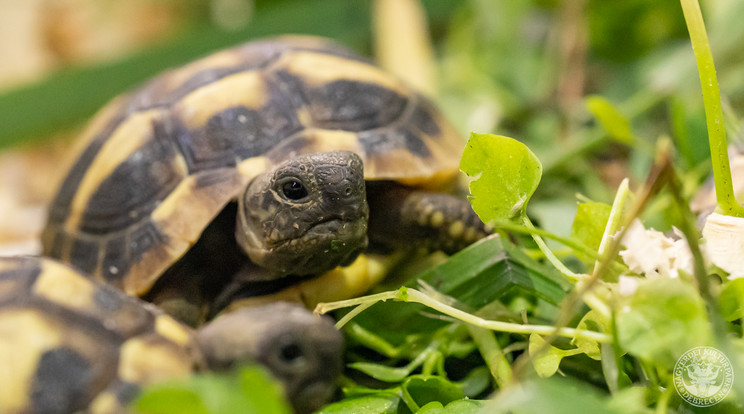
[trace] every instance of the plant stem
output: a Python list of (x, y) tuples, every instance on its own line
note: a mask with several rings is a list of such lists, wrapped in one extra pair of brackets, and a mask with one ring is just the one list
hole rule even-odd
[(512, 381), (513, 373), (504, 353), (501, 349), (492, 332), (483, 328), (477, 327), (470, 324), (465, 324), (468, 330), (481, 355), (486, 363), (492, 376), (500, 388), (508, 386)]
[[(559, 236), (539, 228), (529, 227), (508, 221), (499, 221), (495, 226), (498, 230), (503, 230), (525, 234), (536, 235), (549, 239), (554, 240), (568, 247), (574, 251), (579, 252), (597, 260), (601, 258), (599, 253), (571, 239)], [(620, 273), (629, 272), (628, 266), (614, 259), (610, 264), (612, 270)], [(544, 254), (541, 250), (540, 252), (544, 257)]]
[(736, 201), (733, 190), (727, 147), (720, 95), (713, 58), (706, 32), (698, 0), (680, 0), (690, 37), (699, 73), (704, 104), (716, 193), (718, 211), (722, 214), (740, 217), (744, 217), (744, 208)]
[[(538, 247), (543, 253), (548, 261), (561, 273), (572, 282), (582, 279), (582, 276), (576, 274), (566, 267), (553, 253), (548, 247), (544, 240), (538, 235), (531, 233), (532, 237)], [(522, 216), (522, 224), (529, 229), (534, 231), (535, 227), (524, 213)]]
[(323, 314), (336, 309), (352, 306), (368, 306), (369, 302), (392, 300), (414, 303), (419, 303), (452, 317), (467, 323), (480, 327), (496, 331), (520, 334), (526, 334), (555, 335), (570, 338), (584, 338), (599, 342), (612, 342), (612, 336), (598, 332), (572, 328), (559, 327), (544, 325), (519, 324), (500, 321), (486, 320), (438, 301), (415, 289), (403, 287), (397, 290), (342, 301), (318, 304), (313, 312)]

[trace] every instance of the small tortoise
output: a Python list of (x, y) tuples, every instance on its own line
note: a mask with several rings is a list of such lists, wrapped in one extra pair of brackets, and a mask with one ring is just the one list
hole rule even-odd
[(463, 140), (430, 102), (393, 77), (339, 45), (323, 39), (308, 37), (284, 37), (248, 43), (207, 57), (159, 76), (139, 89), (112, 102), (98, 114), (84, 134), (78, 155), (52, 204), (43, 237), (44, 254), (73, 264), (84, 272), (123, 289), (127, 294), (142, 296), (192, 324), (203, 320), (216, 296), (236, 280), (263, 292), (352, 263), (368, 246), (385, 251), (401, 247), (421, 246), (453, 252), (486, 235), (486, 229), (464, 199), (441, 193), (454, 189)]
[(88, 408), (93, 413), (124, 413), (126, 404), (134, 399), (142, 386), (165, 380), (183, 378), (198, 370), (226, 368), (236, 362), (245, 360), (263, 364), (284, 384), (289, 398), (297, 412), (312, 412), (330, 397), (341, 368), (342, 337), (329, 320), (312, 314), (300, 306), (281, 302), (253, 308), (246, 308), (218, 317), (195, 332), (169, 317), (152, 305), (124, 294), (113, 287), (90, 280), (68, 267), (48, 258), (0, 258), (0, 400), (0, 413), (67, 414)]

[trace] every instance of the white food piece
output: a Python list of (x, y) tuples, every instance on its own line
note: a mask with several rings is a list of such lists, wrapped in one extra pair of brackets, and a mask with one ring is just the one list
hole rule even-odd
[(632, 272), (644, 274), (648, 278), (668, 277), (676, 279), (679, 275), (678, 271), (683, 271), (689, 274), (693, 273), (693, 261), (689, 247), (685, 239), (668, 237), (657, 230), (645, 228), (640, 220), (636, 219), (631, 223), (621, 243), (627, 248), (619, 253)]
[(707, 253), (712, 263), (729, 273), (728, 279), (735, 279), (744, 277), (744, 237), (744, 218), (729, 216), (716, 213), (712, 213), (707, 218), (702, 232), (705, 240), (705, 245)]

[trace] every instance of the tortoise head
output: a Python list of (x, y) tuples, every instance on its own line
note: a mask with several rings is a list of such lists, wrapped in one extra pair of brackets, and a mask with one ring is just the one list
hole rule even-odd
[(319, 274), (338, 266), (350, 264), (367, 245), (367, 225), (369, 210), (367, 203), (362, 160), (355, 154), (346, 150), (300, 156), (289, 160), (259, 175), (249, 184), (239, 200), (236, 240), (254, 263), (266, 269), (274, 276)]
[(336, 380), (342, 369), (343, 336), (334, 326), (330, 318), (313, 314), (301, 306), (284, 302), (276, 302), (258, 307), (244, 308), (222, 315), (198, 330), (196, 336), (198, 344), (206, 359), (208, 367), (213, 370), (227, 369), (241, 362), (250, 362), (262, 364), (283, 384), (287, 396), (297, 413), (313, 412), (330, 399), (336, 387)]

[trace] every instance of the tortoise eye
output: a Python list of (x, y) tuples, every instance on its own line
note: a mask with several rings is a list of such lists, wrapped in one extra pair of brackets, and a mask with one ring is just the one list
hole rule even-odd
[(308, 192), (304, 185), (300, 181), (295, 179), (292, 179), (282, 184), (282, 191), (285, 197), (290, 200), (300, 200), (308, 196)]

